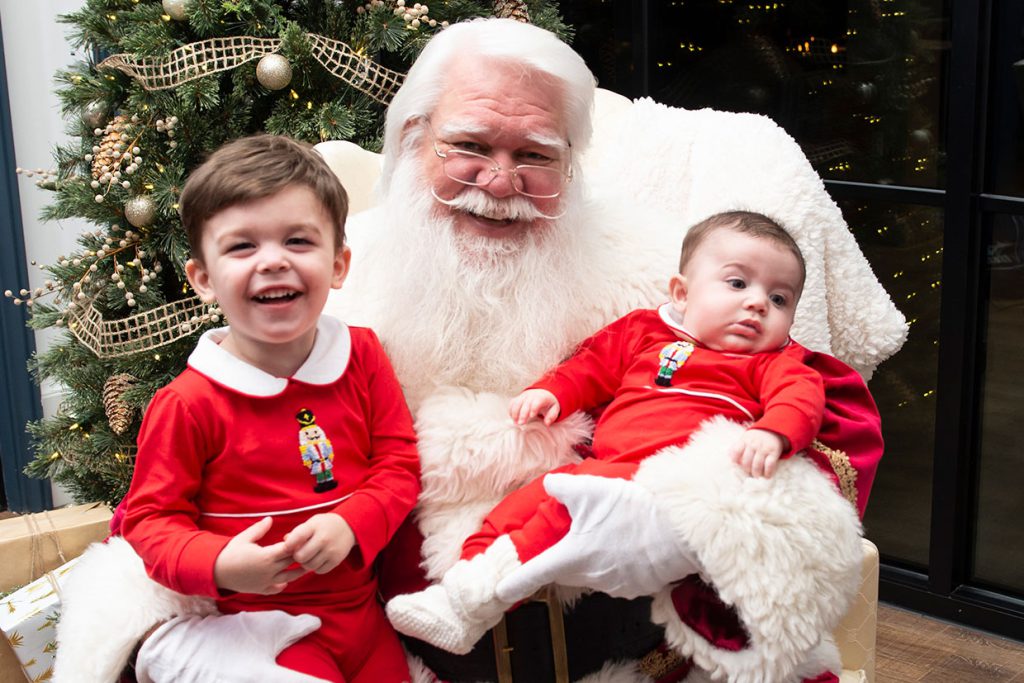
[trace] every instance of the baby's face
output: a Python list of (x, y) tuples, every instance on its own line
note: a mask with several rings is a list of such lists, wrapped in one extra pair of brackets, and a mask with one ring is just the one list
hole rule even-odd
[(801, 268), (796, 256), (783, 247), (768, 240), (726, 229), (715, 232), (697, 249), (683, 274), (674, 276), (670, 283), (670, 293), (673, 305), (687, 331), (705, 346), (718, 351), (742, 353), (755, 353), (777, 349), (787, 341), (800, 294)]

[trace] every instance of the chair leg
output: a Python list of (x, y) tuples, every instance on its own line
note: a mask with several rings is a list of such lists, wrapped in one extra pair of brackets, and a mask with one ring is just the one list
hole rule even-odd
[(879, 555), (877, 547), (869, 540), (863, 539), (864, 554), (861, 586), (848, 611), (834, 633), (836, 643), (839, 648), (844, 670), (864, 671), (866, 683), (875, 683), (875, 672), (879, 569)]

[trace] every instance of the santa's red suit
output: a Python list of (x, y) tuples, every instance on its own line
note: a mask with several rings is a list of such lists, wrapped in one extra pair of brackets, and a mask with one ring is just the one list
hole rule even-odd
[[(335, 680), (339, 669), (347, 681), (400, 681), (409, 678), (404, 654), (376, 599), (377, 585), (373, 562), (412, 508), (419, 490), (419, 464), (411, 418), (396, 377), (375, 334), (367, 328), (350, 328), (326, 316), (319, 322), (315, 344), (309, 358), (290, 379), (275, 378), (231, 355), (217, 344), (226, 330), (212, 330), (203, 336), (183, 373), (155, 395), (142, 424), (135, 475), (125, 504), (123, 533), (142, 558), (151, 577), (179, 593), (216, 597), (218, 609), (226, 613), (279, 609), (294, 614), (312, 614), (323, 620), (322, 628), (284, 651), (277, 661), (299, 671)], [(282, 593), (271, 596), (221, 592), (214, 582), (214, 561), (231, 538), (267, 515), (273, 519), (272, 529), (258, 542), (263, 546), (279, 542), (287, 532), (317, 513), (339, 513), (353, 530), (357, 544), (348, 558), (326, 575), (310, 573), (289, 583)], [(354, 647), (352, 642), (372, 643), (374, 647)]]
[[(726, 353), (704, 347), (673, 318), (669, 303), (656, 310), (634, 310), (583, 341), (574, 355), (530, 387), (549, 391), (557, 398), (562, 418), (578, 410), (591, 411), (607, 404), (595, 427), (592, 450), (594, 458), (560, 468), (555, 471), (631, 479), (640, 461), (667, 446), (683, 446), (703, 422), (717, 415), (783, 436), (788, 443), (784, 458), (805, 449), (819, 432), (825, 401), (822, 377), (804, 363), (808, 351), (791, 340), (779, 349), (754, 354)], [(541, 478), (510, 494), (487, 516), (480, 531), (468, 539), (462, 548), (464, 559), (483, 551), (500, 535), (509, 535), (523, 563), (534, 557), (565, 535), (573, 521), (564, 506), (546, 494)]]

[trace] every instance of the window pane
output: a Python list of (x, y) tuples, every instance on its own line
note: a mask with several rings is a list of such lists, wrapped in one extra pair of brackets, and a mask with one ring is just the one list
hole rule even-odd
[(657, 101), (688, 108), (708, 107), (765, 114), (784, 127), (800, 144), (818, 172), (826, 178), (918, 186), (939, 187), (943, 182), (941, 134), (943, 66), (948, 53), (947, 26), (942, 0), (813, 0), (801, 2), (754, 1), (685, 2), (679, 0), (652, 2), (650, 94)]
[(881, 412), (886, 450), (871, 492), (865, 519), (866, 536), (874, 541), (885, 556), (922, 569), (928, 563), (934, 437), (942, 251), (942, 217), (939, 209), (874, 202), (840, 201), (842, 212), (882, 284), (911, 324), (908, 341), (897, 355), (880, 366), (868, 385)]
[(1024, 196), (1024, 30), (1024, 4), (1017, 0), (994, 3), (994, 32), (991, 65), (992, 84), (990, 88), (988, 135), (990, 139), (987, 190), (999, 194)]
[(1024, 516), (1024, 450), (1021, 445), (1021, 433), (1024, 422), (1024, 358), (1021, 341), (1024, 330), (1024, 216), (999, 215), (988, 221), (986, 276), (989, 296), (984, 331), (984, 373), (982, 391), (980, 459), (977, 502), (974, 573), (977, 580), (1024, 594), (1024, 532), (1020, 523)]
[(599, 87), (633, 98), (646, 95), (635, 76), (633, 34), (634, 28), (632, 2), (607, 2), (603, 0), (572, 0), (560, 3), (560, 10), (566, 22), (574, 28), (572, 46), (584, 59), (596, 78)]

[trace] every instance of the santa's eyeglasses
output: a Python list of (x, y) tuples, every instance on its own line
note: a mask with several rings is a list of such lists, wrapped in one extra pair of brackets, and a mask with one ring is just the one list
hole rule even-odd
[[(550, 157), (537, 153), (537, 164), (520, 164), (510, 168), (504, 168), (491, 157), (438, 140), (428, 120), (424, 118), (425, 126), (430, 133), (435, 153), (442, 161), (443, 171), (448, 178), (465, 185), (477, 187), (487, 186), (503, 171), (510, 175), (513, 188), (518, 193), (530, 198), (547, 199), (559, 197), (565, 183), (571, 182), (571, 147), (567, 147), (567, 158)], [(476, 143), (467, 142), (457, 144), (472, 145)]]

